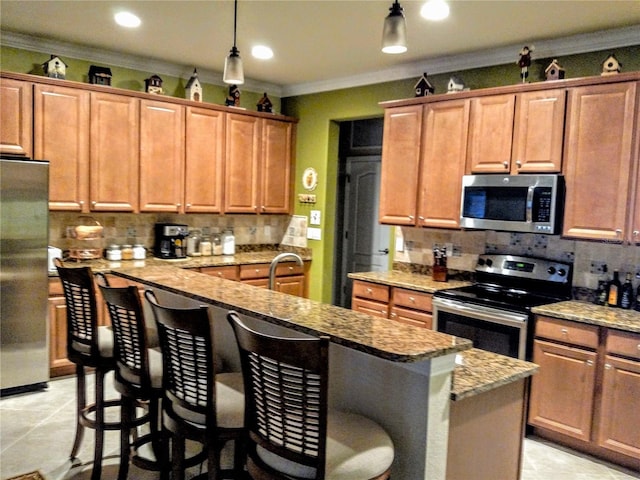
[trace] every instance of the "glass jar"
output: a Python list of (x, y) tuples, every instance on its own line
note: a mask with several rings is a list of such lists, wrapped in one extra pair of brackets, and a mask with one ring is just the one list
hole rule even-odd
[(146, 258), (146, 250), (143, 244), (135, 244), (133, 247), (133, 259), (136, 260), (142, 260)]
[(202, 239), (200, 232), (200, 230), (195, 229), (190, 231), (187, 240), (187, 255), (192, 257), (197, 256), (201, 256), (202, 254), (200, 250), (200, 246)]
[(201, 242), (200, 243), (200, 252), (202, 256), (211, 256), (212, 254), (212, 245), (211, 240), (209, 236), (204, 236)]
[(112, 261), (118, 261), (122, 260), (122, 255), (121, 250), (119, 245), (112, 244), (114, 245), (108, 245), (106, 252), (106, 256), (107, 260)]
[(219, 234), (215, 233), (213, 236), (212, 243), (213, 247), (213, 255), (217, 256), (222, 255), (222, 242)]
[(233, 233), (231, 229), (227, 229), (223, 235), (222, 240), (222, 255), (235, 255), (235, 238)]
[(122, 260), (132, 260), (133, 258), (133, 246), (128, 244), (124, 244), (126, 245), (122, 245), (121, 250), (122, 256)]

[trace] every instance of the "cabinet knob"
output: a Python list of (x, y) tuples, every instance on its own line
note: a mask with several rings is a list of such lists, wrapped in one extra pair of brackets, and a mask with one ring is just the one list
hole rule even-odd
[(372, 294), (372, 290), (371, 288), (367, 288), (367, 292), (368, 294)]
[(415, 298), (413, 297), (409, 297), (409, 301), (413, 303), (415, 303)]
[(177, 203), (176, 206), (178, 208), (182, 207), (181, 206), (181, 203)]
[(415, 218), (413, 215), (410, 215), (408, 216), (409, 220), (413, 221)]
[(640, 231), (639, 230), (635, 230), (632, 232), (634, 237), (637, 237), (640, 233)]
[(265, 206), (261, 206), (261, 209), (263, 212), (266, 211), (266, 207)]
[(397, 316), (398, 315), (394, 312), (390, 314), (391, 319), (392, 318), (396, 318)]
[(591, 360), (587, 360), (586, 363), (587, 366), (593, 366), (594, 364), (595, 363)]
[(568, 330), (566, 328), (562, 328), (561, 331), (562, 334), (564, 335), (568, 335)]
[(522, 167), (522, 162), (519, 160), (518, 160), (515, 162), (517, 167), (520, 168)]
[(92, 201), (91, 203), (92, 207), (94, 207), (98, 204), (97, 203), (96, 201)]
[(188, 203), (187, 205), (186, 203), (186, 208), (189, 209), (191, 208), (192, 204)]
[(83, 206), (85, 202), (81, 200), (80, 202), (79, 200), (79, 205), (82, 206)]
[(615, 232), (617, 236), (621, 236), (622, 232), (622, 229), (616, 229)]
[(504, 160), (503, 165), (507, 170), (509, 166), (509, 162), (505, 161)]
[(606, 367), (604, 368), (608, 370), (612, 369), (612, 365), (611, 365), (607, 363), (604, 367)]

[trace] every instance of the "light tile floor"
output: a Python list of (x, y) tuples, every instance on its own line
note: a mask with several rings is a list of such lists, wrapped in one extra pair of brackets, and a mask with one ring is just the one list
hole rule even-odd
[[(75, 378), (70, 377), (51, 381), (46, 391), (6, 397), (0, 400), (0, 480), (38, 469), (49, 480), (90, 480), (93, 451), (92, 432), (87, 433), (77, 459), (73, 464), (68, 458), (74, 434)], [(524, 446), (524, 456), (522, 480), (621, 480), (640, 479), (640, 474), (552, 444), (537, 438), (526, 438)], [(119, 442), (118, 432), (106, 432), (105, 457), (102, 478), (108, 480), (117, 478)], [(157, 473), (140, 470), (132, 466), (128, 478), (138, 480), (157, 480)], [(188, 473), (188, 478), (197, 475), (198, 471), (196, 467)], [(112, 398), (116, 394), (112, 391), (107, 394)]]

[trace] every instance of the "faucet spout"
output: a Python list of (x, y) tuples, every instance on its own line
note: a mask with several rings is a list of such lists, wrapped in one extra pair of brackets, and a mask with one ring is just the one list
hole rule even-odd
[(270, 265), (269, 272), (268, 287), (270, 290), (274, 290), (275, 282), (275, 276), (277, 265), (281, 262), (288, 260), (294, 260), (298, 265), (303, 266), (303, 260), (298, 254), (290, 252), (284, 252), (277, 255), (272, 261)]

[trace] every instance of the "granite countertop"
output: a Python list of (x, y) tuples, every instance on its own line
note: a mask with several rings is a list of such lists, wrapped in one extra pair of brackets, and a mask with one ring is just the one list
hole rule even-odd
[(533, 313), (600, 326), (618, 329), (633, 332), (640, 333), (640, 312), (633, 310), (628, 310), (597, 305), (583, 301), (570, 300), (536, 307), (532, 308)]
[(476, 395), (530, 376), (538, 372), (539, 366), (533, 363), (497, 354), (475, 348), (457, 354), (452, 384), (451, 399), (456, 401)]
[(434, 281), (430, 275), (428, 275), (391, 270), (382, 272), (369, 272), (349, 273), (348, 277), (355, 280), (360, 280), (392, 286), (405, 288), (428, 293), (433, 293), (439, 290), (455, 288), (471, 285), (471, 281), (449, 280), (445, 282)]
[(308, 334), (329, 336), (332, 342), (395, 362), (410, 363), (458, 352), (471, 348), (472, 341), (421, 328), (397, 323), (339, 307), (252, 286), (170, 266), (125, 266), (123, 261), (122, 267), (112, 269), (111, 273), (151, 286), (156, 287), (212, 305), (244, 314)]

